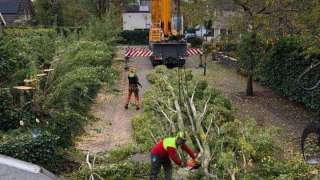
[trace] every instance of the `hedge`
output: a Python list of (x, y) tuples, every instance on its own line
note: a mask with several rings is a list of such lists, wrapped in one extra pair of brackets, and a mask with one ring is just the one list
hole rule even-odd
[[(308, 107), (312, 109), (320, 109), (320, 89), (310, 92), (303, 90), (297, 80), (300, 74), (307, 68), (312, 64), (320, 59), (320, 55), (316, 55), (306, 56), (305, 51), (304, 45), (304, 41), (300, 38), (295, 36), (291, 36), (287, 37), (284, 37), (278, 40), (270, 50), (269, 50), (267, 58), (261, 63), (259, 79), (264, 83), (269, 86), (273, 89), (285, 95), (291, 100), (304, 103)], [(320, 79), (320, 73), (312, 73), (305, 78), (303, 83), (310, 86)]]
[(134, 31), (125, 30), (120, 33), (121, 40), (120, 41), (121, 44), (138, 45), (145, 45), (149, 43), (149, 30), (132, 30)]
[(31, 133), (27, 133), (21, 134), (15, 137), (4, 143), (0, 144), (0, 154), (3, 154), (9, 156), (29, 162), (35, 163), (45, 167), (51, 169), (55, 167), (58, 159), (57, 151), (56, 147), (58, 146), (58, 142), (59, 138), (58, 137), (47, 132), (44, 132), (37, 137), (32, 137)]

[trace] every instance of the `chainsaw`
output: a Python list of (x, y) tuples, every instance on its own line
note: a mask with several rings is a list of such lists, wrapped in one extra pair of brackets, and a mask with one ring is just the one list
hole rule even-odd
[(193, 170), (197, 169), (201, 166), (200, 163), (195, 160), (192, 159), (187, 161), (185, 169), (190, 171)]

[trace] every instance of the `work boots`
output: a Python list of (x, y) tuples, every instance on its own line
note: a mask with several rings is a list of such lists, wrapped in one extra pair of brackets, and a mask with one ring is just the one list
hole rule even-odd
[[(141, 109), (140, 108), (139, 106), (136, 106), (136, 109), (137, 111)], [(124, 108), (127, 110), (128, 108), (128, 104), (126, 104)]]

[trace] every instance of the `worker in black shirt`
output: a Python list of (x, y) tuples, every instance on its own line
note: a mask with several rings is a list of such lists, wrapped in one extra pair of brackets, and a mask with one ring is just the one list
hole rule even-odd
[(136, 110), (138, 110), (140, 109), (140, 105), (139, 90), (139, 85), (142, 89), (142, 85), (139, 82), (138, 76), (137, 76), (135, 72), (135, 68), (130, 68), (128, 75), (129, 85), (129, 90), (127, 99), (125, 107), (125, 109), (128, 109), (128, 105), (130, 101), (132, 94), (133, 93), (134, 93), (136, 102)]

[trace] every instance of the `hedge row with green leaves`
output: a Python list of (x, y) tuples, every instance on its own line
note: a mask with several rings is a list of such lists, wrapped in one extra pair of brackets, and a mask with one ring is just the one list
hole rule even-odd
[[(254, 78), (259, 81), (284, 95), (291, 100), (305, 104), (308, 107), (312, 109), (319, 110), (320, 108), (320, 88), (310, 91), (306, 91), (301, 87), (313, 87), (320, 79), (320, 68), (310, 72), (303, 78), (301, 82), (298, 82), (299, 76), (308, 68), (320, 60), (320, 51), (315, 49), (319, 49), (318, 45), (312, 44), (312, 40), (304, 38), (300, 36), (289, 36), (281, 37), (272, 43), (266, 43), (262, 37), (258, 35), (255, 42), (257, 47), (253, 48), (251, 46), (252, 43), (249, 35), (243, 35), (241, 41), (238, 47), (238, 53), (239, 59), (238, 64), (242, 72), (249, 73), (251, 64), (254, 67), (253, 72)], [(252, 57), (249, 56), (250, 52)]]
[(120, 34), (121, 39), (120, 42), (121, 44), (138, 45), (145, 45), (149, 43), (149, 31), (147, 30), (135, 30), (131, 31), (127, 30), (128, 31), (122, 31)]
[[(16, 46), (22, 48), (26, 54), (25, 58), (35, 59), (38, 61), (32, 61), (35, 71), (31, 70), (33, 75), (46, 66), (46, 62), (49, 62), (50, 68), (54, 69), (48, 77), (45, 83), (44, 89), (37, 88), (34, 96), (33, 107), (27, 114), (31, 113), (32, 116), (30, 121), (19, 117), (11, 116), (11, 113), (16, 107), (9, 111), (5, 108), (10, 107), (11, 99), (10, 95), (6, 94), (2, 97), (5, 101), (1, 102), (5, 106), (4, 110), (0, 108), (0, 115), (6, 118), (4, 120), (0, 119), (0, 124), (3, 125), (8, 132), (4, 133), (8, 138), (1, 138), (0, 140), (3, 144), (0, 148), (0, 153), (44, 166), (54, 171), (57, 166), (64, 166), (58, 163), (61, 158), (60, 154), (63, 153), (63, 149), (70, 147), (73, 143), (74, 137), (80, 133), (84, 125), (89, 121), (93, 119), (88, 113), (90, 106), (93, 102), (98, 91), (103, 86), (108, 87), (112, 85), (117, 76), (116, 71), (111, 68), (117, 37), (113, 33), (117, 34), (118, 32), (111, 20), (107, 18), (103, 20), (95, 20), (86, 27), (81, 33), (81, 37), (79, 40), (76, 34), (71, 34), (67, 37), (53, 37), (52, 42), (48, 39), (44, 38), (41, 46), (45, 46), (50, 43), (55, 46), (51, 46), (45, 47), (53, 49), (43, 49), (39, 48), (42, 40), (38, 42), (38, 37), (45, 37), (50, 35), (39, 35), (37, 31), (34, 32), (28, 29), (26, 33), (18, 32), (12, 32), (26, 35), (21, 39), (16, 39), (12, 36), (10, 41), (15, 41)], [(32, 138), (31, 135), (36, 128), (40, 133), (40, 135)], [(6, 128), (17, 128), (16, 130), (12, 130)], [(41, 59), (49, 60), (44, 62)], [(31, 47), (26, 47), (27, 43)], [(55, 60), (52, 61), (55, 54)]]
[(260, 75), (259, 77), (262, 82), (288, 97), (292, 100), (304, 103), (308, 107), (314, 109), (320, 109), (320, 88), (311, 92), (307, 92), (301, 88), (302, 85), (310, 87), (316, 84), (316, 81), (320, 79), (319, 68), (318, 72), (314, 71), (310, 73), (302, 80), (302, 84), (299, 85), (298, 78), (304, 71), (306, 69), (316, 62), (320, 60), (320, 54), (312, 54), (307, 55), (304, 46), (305, 42), (301, 38), (294, 36), (286, 37), (279, 39), (269, 51), (266, 59), (262, 61), (262, 63), (259, 69)]

